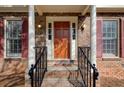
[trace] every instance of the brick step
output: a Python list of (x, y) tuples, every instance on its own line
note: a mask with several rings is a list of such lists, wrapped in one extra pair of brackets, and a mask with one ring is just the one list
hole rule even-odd
[(43, 82), (41, 86), (44, 87), (80, 87), (84, 86), (83, 82), (81, 80), (77, 80), (65, 79), (55, 78), (57, 79), (53, 78), (55, 79), (51, 79), (43, 80)]
[(64, 81), (63, 81), (59, 79), (57, 80), (53, 80), (43, 81), (42, 86), (43, 87), (72, 87), (74, 86), (70, 83), (68, 83), (70, 82), (66, 80)]
[(66, 72), (67, 69), (72, 70), (73, 70), (73, 71), (78, 69), (78, 67), (74, 66), (76, 67), (66, 67), (68, 68), (60, 67), (50, 67), (52, 66), (46, 68), (48, 69), (46, 70), (51, 71), (56, 71), (54, 70), (60, 71), (64, 71), (65, 70)]
[(66, 70), (60, 71), (56, 70), (58, 71), (48, 71), (46, 72), (43, 80), (42, 87), (75, 87), (79, 86), (77, 87), (83, 86), (81, 78), (79, 73), (76, 69), (75, 71), (68, 70), (64, 71)]
[(48, 66), (66, 66), (77, 65), (78, 63), (79, 62), (72, 60), (74, 61), (70, 60), (50, 60), (52, 61), (48, 61)]
[(79, 87), (83, 86), (83, 82), (80, 80), (74, 79), (76, 80), (72, 79), (74, 80), (70, 79), (64, 79), (58, 78), (50, 79), (50, 78), (46, 80), (43, 80), (43, 82), (41, 86), (44, 87)]
[(64, 71), (69, 70), (77, 70), (78, 68), (78, 66), (76, 65), (51, 65), (47, 67), (47, 70), (50, 71), (56, 71), (54, 70), (59, 71), (63, 71), (66, 70)]
[(77, 70), (73, 71), (67, 71), (63, 70), (62, 72), (62, 70), (60, 71), (56, 70), (58, 71), (55, 70), (53, 71), (47, 71), (45, 74), (44, 79), (49, 78), (69, 78), (67, 77), (74, 75), (72, 76), (77, 76), (79, 73), (78, 74)]

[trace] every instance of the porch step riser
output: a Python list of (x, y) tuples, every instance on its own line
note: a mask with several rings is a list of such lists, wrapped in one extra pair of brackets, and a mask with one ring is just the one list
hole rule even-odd
[[(50, 71), (57, 71), (55, 70), (60, 71), (66, 71), (67, 69), (65, 68), (61, 68), (57, 67), (53, 68), (54, 67), (48, 67), (47, 70)], [(68, 68), (68, 69), (69, 70), (74, 71), (79, 69), (76, 67), (72, 68)]]
[(71, 66), (78, 65), (78, 62), (77, 61), (67, 60), (69, 61), (61, 60), (51, 60), (53, 61), (48, 61), (47, 65), (48, 63), (48, 66)]
[(70, 71), (72, 72), (63, 71), (48, 71), (45, 75), (44, 79), (51, 78), (51, 79), (58, 78), (69, 78), (71, 76), (76, 77), (80, 74), (76, 71)]
[(78, 70), (78, 66), (76, 65), (71, 65), (67, 66), (66, 64), (66, 66), (56, 65), (50, 65), (52, 66), (48, 66), (47, 69), (49, 71), (66, 71), (68, 70), (73, 71), (71, 70), (75, 71), (73, 70)]

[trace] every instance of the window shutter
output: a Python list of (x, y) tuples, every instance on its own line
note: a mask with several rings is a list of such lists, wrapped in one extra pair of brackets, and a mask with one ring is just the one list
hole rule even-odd
[(22, 40), (22, 58), (28, 58), (28, 18), (23, 18), (22, 28), (22, 32), (21, 36)]
[(4, 56), (4, 19), (2, 18), (0, 18), (0, 58), (3, 58)]
[(121, 51), (121, 57), (124, 58), (124, 19), (121, 19), (121, 48), (120, 53)]
[(102, 58), (103, 46), (103, 44), (102, 35), (103, 37), (102, 33), (103, 27), (102, 29), (103, 26), (102, 21), (103, 20), (99, 19), (97, 21), (97, 27), (96, 25), (97, 29), (97, 58)]

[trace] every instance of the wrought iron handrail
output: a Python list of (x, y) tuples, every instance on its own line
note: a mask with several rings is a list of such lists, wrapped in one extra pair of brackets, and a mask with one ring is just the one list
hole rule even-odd
[(95, 64), (92, 64), (90, 60), (90, 47), (78, 47), (78, 68), (80, 72), (83, 82), (86, 88), (87, 87), (96, 87), (96, 81), (98, 78), (99, 73), (98, 72), (97, 67), (96, 69)]
[(40, 87), (42, 83), (45, 73), (47, 70), (47, 47), (43, 46), (44, 47), (35, 47), (35, 53), (36, 51), (35, 58), (35, 64), (33, 65), (32, 63), (30, 70), (29, 69), (29, 74), (31, 81), (31, 86), (34, 87)]

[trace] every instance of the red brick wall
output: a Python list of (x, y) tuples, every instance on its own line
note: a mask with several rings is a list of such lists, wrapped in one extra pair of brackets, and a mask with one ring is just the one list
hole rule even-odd
[[(80, 18), (79, 16), (78, 21), (78, 31), (77, 38), (78, 46), (90, 46), (90, 17), (84, 17)], [(84, 30), (81, 30), (80, 26), (83, 24), (85, 24), (86, 28), (85, 26)]]
[[(102, 38), (102, 32), (99, 31), (102, 30), (102, 20), (105, 19), (116, 19), (121, 20), (119, 24), (119, 31), (120, 35), (119, 40), (120, 41), (119, 44), (119, 48), (118, 48), (120, 51), (120, 57), (123, 58), (124, 58), (124, 17), (120, 16), (115, 17), (117, 16), (98, 16), (97, 19), (98, 21), (99, 19), (99, 22), (97, 21), (97, 58), (100, 58), (101, 60), (102, 56), (102, 41), (101, 36)], [(90, 45), (90, 17), (84, 17), (80, 18), (79, 16), (78, 24), (79, 22), (78, 26), (79, 24), (78, 33), (78, 46), (86, 46)], [(85, 23), (86, 26), (82, 32), (80, 28), (81, 23)], [(122, 20), (123, 18), (123, 22)]]
[[(13, 58), (15, 59), (11, 58), (4, 58), (4, 47), (5, 49), (4, 42), (4, 32), (5, 34), (4, 28), (4, 24), (3, 24), (5, 19), (0, 18), (0, 72), (3, 72), (9, 69), (10, 69), (14, 68), (7, 65), (11, 65), (11, 64), (16, 67), (17, 66), (12, 63), (21, 64), (22, 64), (23, 68), (25, 68), (27, 66), (28, 56), (28, 18), (26, 17), (22, 17), (23, 24), (22, 29), (23, 29), (22, 32), (21, 37), (22, 35), (22, 43), (21, 41), (22, 45), (22, 54), (21, 58)], [(24, 71), (24, 69), (22, 70)]]

